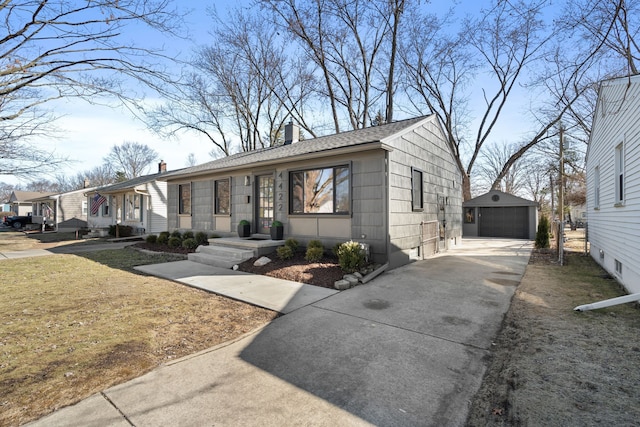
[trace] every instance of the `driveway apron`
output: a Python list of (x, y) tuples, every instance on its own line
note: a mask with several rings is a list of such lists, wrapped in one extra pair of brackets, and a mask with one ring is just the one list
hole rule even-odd
[[(472, 397), (478, 389), (487, 366), (489, 350), (528, 262), (532, 246), (530, 241), (512, 240), (464, 239), (461, 247), (444, 254), (387, 272), (371, 282), (334, 295), (296, 310), (275, 320), (264, 328), (238, 340), (166, 365), (144, 376), (107, 390), (100, 395), (105, 412), (103, 422), (116, 408), (130, 425), (143, 426), (170, 425), (324, 425), (457, 426), (464, 425)], [(88, 400), (39, 420), (33, 425), (91, 425)], [(95, 395), (89, 404), (97, 408)]]

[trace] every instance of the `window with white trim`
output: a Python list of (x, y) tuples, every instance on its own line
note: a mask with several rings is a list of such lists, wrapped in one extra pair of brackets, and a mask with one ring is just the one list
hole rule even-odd
[(143, 196), (139, 194), (133, 193), (127, 193), (124, 197), (124, 212), (125, 220), (132, 221), (142, 221), (142, 206)]

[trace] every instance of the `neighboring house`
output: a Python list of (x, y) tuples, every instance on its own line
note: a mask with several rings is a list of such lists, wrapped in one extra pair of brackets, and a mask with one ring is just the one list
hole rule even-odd
[(299, 141), (299, 128), (290, 123), (285, 126), (285, 145), (241, 153), (169, 174), (159, 179), (168, 180), (168, 225), (170, 230), (176, 229), (213, 232), (225, 236), (235, 236), (238, 223), (242, 220), (249, 220), (255, 238), (267, 238), (272, 221), (277, 220), (284, 224), (284, 238), (294, 238), (303, 244), (316, 239), (321, 241), (326, 248), (350, 240), (368, 244), (374, 261), (389, 262), (392, 268), (423, 257), (458, 243), (461, 236), (462, 177), (436, 116), (431, 115), (343, 133)]
[(17, 191), (13, 191), (10, 197), (8, 202), (10, 206), (10, 211), (14, 212), (17, 216), (26, 216), (32, 214), (32, 202), (29, 200), (36, 198), (50, 195), (55, 193), (47, 192), (39, 192)]
[(587, 208), (588, 230), (591, 256), (631, 293), (640, 293), (640, 75), (601, 81), (587, 153)]
[(90, 192), (86, 192), (88, 211), (88, 225), (90, 229), (102, 229), (107, 230), (109, 226), (119, 224), (133, 227), (136, 234), (158, 233), (167, 230), (167, 182), (157, 180), (161, 175), (166, 174), (166, 163), (161, 161), (159, 165), (159, 173), (147, 175), (111, 185), (99, 187)]
[(8, 203), (2, 203), (4, 204), (0, 204), (0, 212), (10, 212), (11, 210), (11, 205)]
[(538, 221), (538, 203), (496, 190), (492, 190), (486, 193), (463, 203), (463, 237), (495, 237), (525, 239), (535, 239)]
[(87, 227), (88, 203), (85, 194), (94, 188), (85, 188), (63, 193), (49, 195), (31, 199), (32, 205), (32, 220), (34, 224), (42, 224), (46, 221), (47, 225), (60, 232), (76, 231)]

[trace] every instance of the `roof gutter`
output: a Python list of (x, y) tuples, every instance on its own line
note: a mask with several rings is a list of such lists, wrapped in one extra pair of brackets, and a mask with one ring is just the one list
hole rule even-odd
[(574, 308), (574, 311), (585, 311), (597, 309), (604, 308), (611, 306), (622, 304), (631, 302), (640, 301), (640, 292), (632, 294), (614, 298), (601, 301), (589, 304), (581, 305)]

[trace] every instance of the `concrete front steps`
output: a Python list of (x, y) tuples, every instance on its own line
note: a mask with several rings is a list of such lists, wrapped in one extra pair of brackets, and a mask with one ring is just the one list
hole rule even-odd
[(249, 238), (223, 238), (209, 239), (209, 246), (199, 246), (194, 253), (188, 254), (188, 260), (217, 267), (226, 268), (230, 268), (251, 258), (269, 254), (275, 251), (277, 247), (284, 245), (284, 241), (271, 240), (261, 235), (254, 235)]

